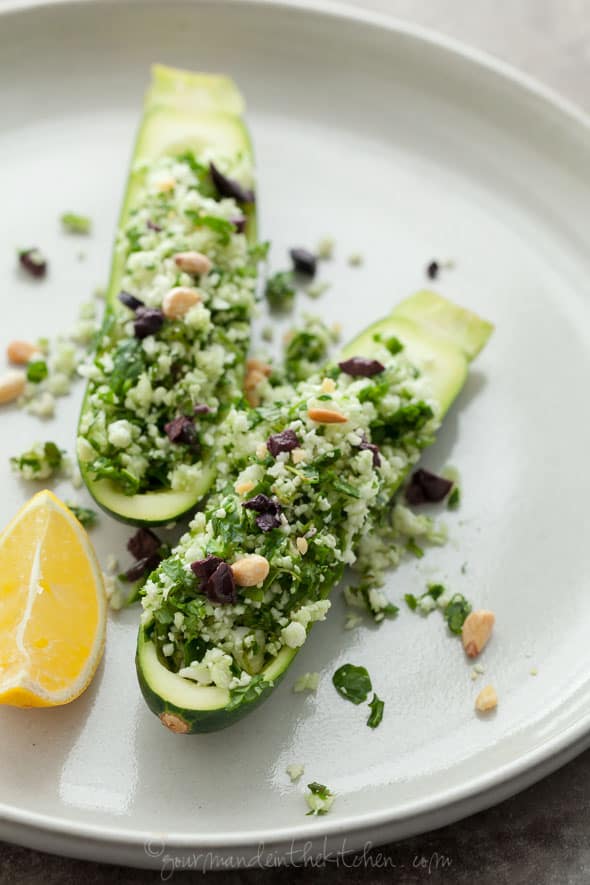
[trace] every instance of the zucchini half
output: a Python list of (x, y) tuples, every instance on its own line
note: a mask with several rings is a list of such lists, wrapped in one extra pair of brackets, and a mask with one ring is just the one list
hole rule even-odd
[[(193, 73), (157, 65), (152, 68), (152, 81), (145, 97), (143, 114), (133, 153), (130, 173), (119, 219), (119, 229), (123, 229), (136, 203), (143, 180), (143, 174), (133, 168), (138, 161), (152, 161), (165, 156), (177, 156), (186, 151), (199, 152), (206, 149), (222, 156), (232, 156), (239, 153), (247, 157), (253, 157), (251, 141), (242, 117), (245, 107), (243, 99), (233, 81), (225, 76)], [(93, 479), (86, 464), (80, 459), (79, 465), (82, 477), (91, 495), (100, 507), (118, 520), (135, 525), (162, 525), (175, 520), (194, 509), (209, 489), (215, 477), (214, 467), (205, 463), (199, 479), (189, 491), (161, 490), (126, 496), (111, 479)], [(123, 314), (128, 310), (118, 301), (126, 256), (115, 248), (106, 298), (105, 324), (112, 313)], [(246, 216), (245, 233), (250, 243), (255, 242), (257, 230), (254, 204), (247, 204), (243, 210)], [(81, 417), (88, 406), (88, 389), (82, 405)]]
[[(402, 342), (409, 358), (429, 380), (442, 414), (447, 412), (466, 380), (469, 363), (485, 345), (494, 328), (489, 322), (431, 292), (424, 291), (410, 297), (397, 306), (390, 315), (372, 325), (349, 344), (343, 351), (343, 358), (360, 355), (371, 358), (376, 348), (376, 335), (383, 341), (395, 336)], [(228, 726), (249, 712), (269, 694), (286, 672), (299, 649), (283, 648), (246, 689), (232, 692), (215, 686), (201, 686), (170, 671), (159, 657), (156, 646), (145, 627), (140, 627), (137, 646), (136, 667), (141, 690), (149, 707), (171, 731), (178, 733), (193, 733), (217, 730)], [(323, 598), (328, 596), (333, 586), (324, 587)]]

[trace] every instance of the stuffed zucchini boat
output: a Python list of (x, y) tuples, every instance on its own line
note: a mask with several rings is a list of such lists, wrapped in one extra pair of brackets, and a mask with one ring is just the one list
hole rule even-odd
[(164, 524), (193, 509), (209, 488), (214, 476), (211, 456), (216, 428), (231, 404), (241, 396), (245, 356), (248, 349), (257, 267), (252, 148), (242, 117), (244, 103), (231, 79), (155, 67), (137, 140), (119, 224), (103, 322), (93, 361), (82, 370), (89, 379), (78, 428), (77, 453), (83, 479), (96, 502), (114, 517), (135, 524)]
[[(385, 567), (397, 554), (392, 539), (427, 533), (432, 522), (391, 501), (424, 448), (432, 442), (440, 421), (464, 385), (470, 361), (488, 341), (492, 325), (433, 293), (419, 293), (400, 304), (391, 315), (370, 327), (346, 348), (339, 363), (291, 387), (275, 389), (269, 401), (250, 411), (230, 410), (224, 420), (218, 455), (219, 474), (215, 490), (172, 555), (150, 576), (143, 589), (143, 610), (136, 659), (139, 682), (148, 705), (173, 732), (190, 733), (222, 729), (252, 710), (271, 691), (289, 667), (314, 622), (324, 619), (330, 606), (329, 593), (346, 568), (362, 560)], [(382, 592), (372, 590), (372, 610), (388, 607)]]

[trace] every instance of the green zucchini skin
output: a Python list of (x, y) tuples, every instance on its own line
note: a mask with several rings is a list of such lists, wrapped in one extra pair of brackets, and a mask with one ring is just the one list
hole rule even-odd
[[(154, 643), (150, 640), (145, 630), (141, 627), (138, 638), (135, 663), (139, 684), (145, 701), (150, 709), (168, 729), (178, 734), (191, 734), (218, 731), (231, 726), (266, 700), (283, 677), (296, 654), (296, 650), (290, 650), (289, 660), (281, 663), (281, 667), (275, 678), (260, 683), (261, 689), (255, 696), (228, 708), (229, 700), (229, 692), (221, 693), (224, 697), (220, 699), (221, 705), (210, 709), (205, 709), (174, 703), (166, 693), (158, 690), (157, 683), (157, 672), (159, 668), (165, 669), (163, 664), (157, 660), (157, 654)], [(185, 683), (190, 681), (166, 671), (175, 679)], [(195, 695), (204, 689), (189, 685)]]
[[(232, 80), (220, 75), (198, 74), (157, 65), (152, 70), (152, 81), (145, 98), (143, 115), (133, 153), (133, 159), (154, 160), (167, 154), (177, 154), (185, 150), (213, 147), (227, 153), (240, 152), (252, 157), (253, 151), (249, 133), (242, 119), (245, 107), (242, 97)], [(200, 480), (189, 492), (159, 491), (127, 496), (108, 480), (94, 480), (84, 462), (79, 461), (79, 467), (83, 481), (95, 502), (104, 512), (122, 522), (137, 526), (152, 526), (165, 525), (191, 513), (210, 488), (215, 476), (214, 466), (205, 464)], [(106, 308), (103, 322), (105, 328), (111, 314), (121, 309), (118, 298), (125, 257), (115, 250), (106, 297)], [(141, 178), (132, 171), (129, 176), (119, 220), (119, 228), (123, 227), (141, 184)], [(243, 207), (246, 215), (246, 236), (251, 243), (255, 242), (257, 234), (257, 218), (254, 204)], [(87, 407), (88, 388), (81, 407), (81, 420)]]
[[(342, 358), (358, 355), (370, 357), (375, 350), (375, 336), (399, 338), (410, 357), (432, 381), (441, 412), (446, 413), (464, 384), (470, 362), (485, 345), (493, 330), (493, 325), (432, 292), (420, 292), (405, 300), (388, 316), (369, 327), (343, 349)], [(187, 734), (208, 732), (226, 728), (253, 710), (270, 695), (273, 689), (284, 676), (299, 650), (285, 648), (262, 670), (257, 692), (251, 698), (246, 694), (234, 699), (227, 690), (199, 686), (170, 671), (158, 657), (155, 645), (149, 638), (149, 626), (139, 629), (136, 657), (136, 669), (141, 690), (149, 707), (172, 732)], [(329, 595), (333, 585), (325, 588), (324, 598)]]

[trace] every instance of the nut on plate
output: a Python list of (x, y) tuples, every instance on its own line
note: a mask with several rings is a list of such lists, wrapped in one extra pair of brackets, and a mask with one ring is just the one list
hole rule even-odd
[(21, 340), (14, 340), (7, 346), (7, 357), (10, 362), (15, 365), (25, 365), (30, 361), (33, 356), (39, 352), (38, 347), (30, 342)]
[(476, 710), (479, 712), (487, 712), (495, 708), (498, 703), (498, 699), (496, 691), (492, 685), (487, 685), (481, 690), (477, 696), (475, 703)]
[(23, 373), (15, 371), (10, 371), (0, 376), (0, 404), (8, 403), (17, 399), (24, 391), (26, 383), (26, 377)]
[(462, 629), (462, 638), (463, 646), (467, 655), (472, 658), (477, 657), (486, 645), (490, 638), (495, 621), (495, 616), (493, 612), (488, 610), (481, 609), (473, 611), (469, 614), (464, 623)]

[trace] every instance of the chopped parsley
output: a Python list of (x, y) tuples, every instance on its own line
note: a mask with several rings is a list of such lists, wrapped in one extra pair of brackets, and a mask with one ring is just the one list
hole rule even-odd
[(411, 611), (415, 611), (418, 606), (418, 598), (413, 594), (404, 594), (404, 599)]
[(437, 600), (445, 593), (445, 589), (444, 585), (440, 584), (433, 584), (435, 583), (429, 585), (425, 595), (429, 595), (432, 599)]
[(48, 368), (46, 362), (43, 360), (34, 360), (29, 362), (27, 366), (26, 376), (28, 381), (32, 383), (39, 383), (47, 378), (48, 374)]
[(391, 355), (395, 356), (404, 349), (404, 346), (397, 336), (391, 336), (385, 339), (378, 333), (373, 334), (373, 340), (378, 343), (382, 343), (387, 349)]
[(333, 683), (336, 689), (341, 696), (346, 699), (357, 705), (366, 701), (368, 696), (372, 689), (371, 679), (365, 667), (346, 664), (337, 669), (333, 676)]
[(452, 490), (450, 494), (448, 499), (447, 504), (448, 509), (454, 510), (458, 508), (460, 504), (461, 495), (459, 487), (455, 485)]
[(97, 523), (98, 519), (98, 515), (96, 511), (92, 509), (79, 506), (69, 502), (65, 502), (68, 508), (85, 528), (93, 528)]
[(416, 543), (414, 539), (410, 538), (406, 544), (406, 550), (417, 558), (421, 558), (424, 556), (424, 552), (423, 548)]
[(367, 721), (367, 725), (371, 728), (375, 728), (382, 722), (384, 707), (384, 701), (379, 698), (375, 692), (369, 704), (371, 712)]
[(69, 233), (82, 234), (89, 234), (91, 230), (91, 220), (86, 216), (71, 212), (64, 212), (61, 217), (61, 222), (64, 229)]
[(461, 634), (462, 629), (464, 622), (471, 611), (472, 607), (462, 594), (455, 594), (444, 610), (444, 616), (449, 628), (451, 632), (457, 635)]

